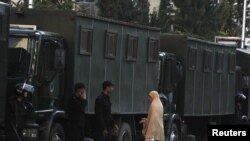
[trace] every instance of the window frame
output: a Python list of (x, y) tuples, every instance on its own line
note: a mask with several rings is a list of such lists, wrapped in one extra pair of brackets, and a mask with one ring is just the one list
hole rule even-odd
[(236, 54), (234, 53), (229, 53), (228, 67), (229, 72), (230, 74), (234, 74), (236, 70)]
[[(147, 56), (148, 63), (157, 63), (159, 60), (159, 39), (150, 37), (148, 39), (148, 58)], [(153, 46), (150, 45), (153, 43)]]
[[(93, 44), (93, 29), (82, 27), (80, 29), (80, 34), (79, 49), (79, 53), (82, 55), (90, 55), (92, 54)], [(83, 43), (82, 35), (83, 37), (83, 33), (84, 31), (86, 35), (86, 39), (84, 39), (88, 42), (86, 43), (87, 44)], [(83, 44), (84, 45), (86, 45), (85, 49), (84, 47)]]
[(225, 56), (223, 51), (218, 51), (216, 54), (216, 72), (218, 73), (222, 73), (224, 69), (224, 56)]
[(212, 72), (213, 68), (213, 63), (212, 65), (213, 61), (214, 60), (210, 60), (213, 59), (213, 51), (209, 49), (205, 49), (204, 51), (203, 68), (204, 72), (208, 73)]
[[(139, 42), (139, 38), (138, 36), (130, 35), (128, 34), (127, 38), (127, 42), (126, 55), (126, 60), (129, 61), (136, 61), (137, 59), (138, 52)], [(132, 46), (130, 46), (130, 41), (132, 42)]]
[[(114, 59), (116, 58), (118, 43), (118, 33), (110, 31), (106, 31), (105, 36), (105, 53), (104, 51), (105, 55), (105, 58), (108, 59)], [(114, 43), (111, 47), (110, 44), (110, 40), (111, 40), (115, 41), (112, 43)], [(115, 39), (112, 39), (113, 38)]]
[(197, 55), (198, 49), (194, 47), (189, 47), (188, 58), (188, 69), (190, 70), (194, 70), (192, 71), (196, 70), (197, 66)]

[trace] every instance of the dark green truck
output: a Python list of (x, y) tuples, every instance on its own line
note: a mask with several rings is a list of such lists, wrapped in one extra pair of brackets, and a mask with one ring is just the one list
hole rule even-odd
[[(26, 10), (20, 13), (13, 8), (10, 23), (15, 24), (10, 31), (10, 48), (16, 48), (23, 47), (24, 44), (16, 42), (25, 42), (25, 48), (31, 56), (27, 62), (27, 67), (25, 73), (28, 77), (21, 77), (22, 80), (15, 79), (8, 80), (8, 90), (12, 89), (13, 85), (19, 81), (26, 79), (35, 87), (36, 92), (31, 98), (35, 111), (36, 121), (40, 126), (40, 140), (55, 140), (53, 139), (65, 140), (65, 135), (67, 132), (67, 117), (66, 112), (68, 97), (72, 94), (74, 83), (83, 82), (86, 84), (88, 97), (87, 116), (86, 135), (91, 138), (95, 137), (94, 103), (95, 99), (99, 94), (101, 90), (101, 83), (105, 80), (109, 80), (115, 83), (115, 90), (111, 97), (113, 114), (120, 127), (118, 141), (127, 140), (137, 140), (141, 134), (141, 125), (138, 123), (142, 117), (146, 116), (149, 104), (147, 98), (148, 91), (157, 90), (168, 98), (167, 111), (165, 115), (165, 134), (168, 140), (187, 140), (186, 135), (190, 133), (196, 135), (198, 140), (207, 140), (205, 135), (207, 124), (230, 123), (234, 122), (236, 117), (235, 99), (238, 89), (236, 86), (236, 48), (196, 39), (180, 35), (165, 34), (161, 34), (159, 29), (97, 17), (93, 17), (77, 13), (73, 11), (35, 10)], [(26, 27), (21, 25), (31, 25), (39, 30), (24, 29), (19, 27)], [(193, 135), (188, 137), (194, 139)], [(187, 124), (188, 130), (185, 129)]]
[[(160, 55), (160, 72), (159, 91), (167, 96), (170, 101), (170, 107), (167, 113), (171, 116), (175, 116), (182, 119), (188, 127), (187, 133), (196, 135), (197, 140), (207, 140), (207, 125), (212, 124), (240, 124), (248, 122), (246, 116), (249, 115), (249, 100), (248, 96), (249, 90), (249, 51), (242, 49), (236, 49), (236, 47), (224, 45), (192, 38), (182, 35), (162, 34), (160, 40)], [(179, 132), (174, 135), (179, 135), (184, 128), (177, 122), (174, 126), (178, 126)], [(240, 108), (243, 103), (244, 109)]]
[[(86, 137), (95, 137), (94, 132), (95, 127), (94, 108), (95, 98), (99, 95), (102, 89), (101, 85), (104, 80), (111, 80), (115, 85), (115, 89), (111, 97), (112, 105), (112, 111), (116, 121), (120, 127), (120, 130), (117, 141), (127, 140), (131, 141), (137, 138), (131, 138), (140, 136), (142, 127), (139, 123), (140, 119), (146, 116), (149, 104), (147, 99), (149, 91), (158, 89), (157, 79), (158, 71), (158, 58), (160, 31), (158, 28), (154, 28), (97, 17), (92, 17), (80, 14), (73, 11), (33, 10), (26, 10), (21, 14), (13, 8), (11, 13), (10, 23), (19, 25), (12, 25), (10, 32), (10, 48), (25, 48), (30, 56), (26, 63), (23, 73), (28, 74), (26, 78), (17, 76), (16, 79), (12, 79), (8, 81), (8, 89), (22, 79), (27, 79), (29, 83), (35, 86), (35, 94), (31, 97), (35, 112), (36, 121), (40, 126), (40, 130), (39, 135), (41, 140), (64, 140), (67, 132), (67, 117), (66, 113), (68, 97), (73, 93), (73, 85), (78, 82), (83, 82), (87, 87), (87, 96), (88, 100), (87, 111)], [(38, 30), (24, 29), (20, 28), (20, 25), (35, 25)], [(20, 71), (20, 69), (15, 69), (11, 71)], [(14, 74), (22, 74), (19, 72), (14, 72)], [(15, 56), (11, 55), (14, 61)]]
[(0, 135), (0, 140), (4, 140), (5, 136), (4, 135), (5, 115), (6, 96), (7, 78), (7, 58), (8, 42), (8, 38), (9, 20), (9, 5), (6, 4), (2, 2), (0, 2), (0, 67), (0, 88), (1, 92), (0, 97)]

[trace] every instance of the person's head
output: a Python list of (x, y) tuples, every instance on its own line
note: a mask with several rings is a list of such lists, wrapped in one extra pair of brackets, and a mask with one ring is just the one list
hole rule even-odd
[(167, 97), (163, 94), (159, 94), (159, 97), (161, 101), (163, 106), (165, 106), (167, 103)]
[(107, 95), (111, 94), (114, 88), (114, 84), (112, 82), (108, 81), (104, 81), (102, 85), (104, 94), (109, 94)]
[(82, 83), (76, 83), (74, 88), (74, 92), (75, 96), (80, 97), (82, 97), (84, 95), (85, 91), (85, 85)]
[(24, 84), (22, 83), (18, 83), (20, 84), (17, 84), (15, 89), (16, 91), (17, 97), (22, 98), (26, 98), (27, 97), (29, 92), (24, 89)]
[(148, 96), (149, 101), (152, 102), (154, 99), (159, 98), (159, 95), (157, 91), (151, 91)]

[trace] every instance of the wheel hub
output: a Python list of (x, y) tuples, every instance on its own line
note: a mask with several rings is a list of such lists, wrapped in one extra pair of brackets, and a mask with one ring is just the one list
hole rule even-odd
[(177, 137), (174, 131), (172, 131), (170, 135), (170, 141), (177, 141)]
[(59, 135), (57, 134), (56, 133), (52, 139), (52, 141), (61, 141), (61, 139)]

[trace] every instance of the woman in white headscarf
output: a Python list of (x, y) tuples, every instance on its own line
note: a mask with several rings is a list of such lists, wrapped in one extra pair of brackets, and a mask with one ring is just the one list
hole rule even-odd
[(147, 118), (141, 118), (143, 119), (139, 122), (143, 124), (143, 128), (142, 132), (145, 138), (145, 141), (165, 141), (164, 132), (163, 115), (163, 106), (159, 97), (159, 96), (158, 92), (154, 91), (151, 91), (149, 94), (149, 99), (151, 102)]

